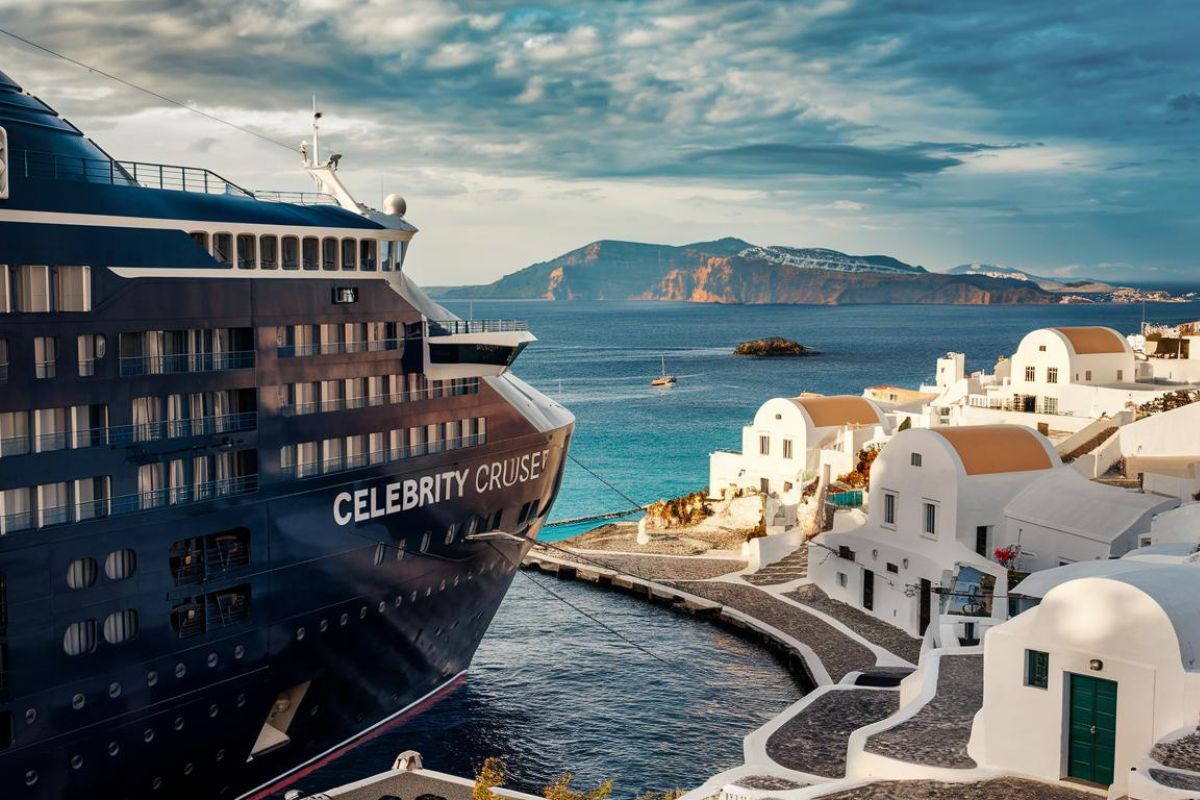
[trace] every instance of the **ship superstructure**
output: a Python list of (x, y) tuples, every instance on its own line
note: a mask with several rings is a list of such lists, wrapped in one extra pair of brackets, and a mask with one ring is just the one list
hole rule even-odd
[(305, 150), (305, 165), (322, 191), (310, 194), (248, 191), (206, 169), (117, 161), (48, 107), (0, 72), (0, 797), (237, 798), (328, 755), (449, 685), (464, 671), (557, 493), (573, 423), (571, 415), (507, 371), (532, 336), (519, 321), (462, 321), (426, 297), (404, 274), (405, 255), (415, 230), (395, 195), (378, 211), (356, 202), (337, 175), (338, 157), (321, 160), (316, 138)]

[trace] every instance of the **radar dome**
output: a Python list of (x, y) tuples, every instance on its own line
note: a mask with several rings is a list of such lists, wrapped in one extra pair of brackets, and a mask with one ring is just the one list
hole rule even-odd
[(407, 208), (405, 199), (399, 194), (393, 193), (386, 196), (383, 202), (383, 209), (385, 213), (401, 217), (405, 215)]

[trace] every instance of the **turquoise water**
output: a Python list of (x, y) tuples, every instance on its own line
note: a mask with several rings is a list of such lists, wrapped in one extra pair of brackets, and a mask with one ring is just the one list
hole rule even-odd
[[(1142, 305), (963, 306), (736, 306), (649, 302), (448, 301), (447, 307), (464, 317), (525, 319), (538, 339), (517, 361), (514, 372), (568, 407), (578, 417), (573, 456), (640, 503), (701, 488), (707, 483), (709, 454), (716, 449), (739, 449), (741, 430), (765, 399), (806, 392), (859, 394), (867, 385), (892, 384), (914, 387), (932, 377), (936, 357), (950, 350), (966, 352), (968, 369), (992, 368), (998, 356), (1013, 353), (1023, 334), (1041, 326), (1089, 324), (1108, 325), (1126, 333), (1140, 329)], [(550, 520), (566, 519), (624, 509), (629, 503), (572, 463)], [(819, 351), (820, 355), (798, 359), (741, 359), (730, 354), (740, 341), (772, 335), (788, 337)], [(1169, 323), (1200, 319), (1200, 303), (1146, 305), (1147, 321)], [(680, 383), (675, 389), (652, 388), (648, 381), (660, 371), (660, 355)], [(546, 530), (543, 539), (564, 538), (588, 526)]]

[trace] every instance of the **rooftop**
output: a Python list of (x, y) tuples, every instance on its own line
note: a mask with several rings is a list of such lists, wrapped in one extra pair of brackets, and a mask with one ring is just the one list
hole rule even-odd
[(1077, 355), (1123, 353), (1127, 351), (1127, 344), (1123, 337), (1111, 328), (1099, 326), (1080, 326), (1076, 327), (1061, 327), (1054, 329), (1067, 338)]
[(979, 426), (942, 427), (930, 429), (946, 440), (956, 451), (967, 475), (999, 474), (1050, 469), (1055, 465), (1050, 456), (1047, 443), (1031, 429), (1017, 425), (983, 425)]
[(857, 424), (874, 425), (882, 421), (880, 413), (875, 406), (863, 397), (847, 395), (824, 397), (803, 397), (794, 399), (807, 413), (815, 427), (828, 427)]

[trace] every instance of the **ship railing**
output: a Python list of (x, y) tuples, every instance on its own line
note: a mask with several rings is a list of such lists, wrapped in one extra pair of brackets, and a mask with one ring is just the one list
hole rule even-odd
[(169, 354), (145, 356), (121, 356), (120, 361), (120, 375), (125, 376), (138, 376), (152, 374), (166, 374), (217, 371), (250, 368), (255, 367), (255, 350), (208, 353)]
[(360, 353), (365, 352), (380, 352), (400, 349), (403, 341), (395, 337), (386, 339), (360, 340), (290, 345), (281, 345), (277, 347), (277, 356), (282, 358), (301, 357), (319, 355)]
[(235, 414), (167, 421), (156, 421), (126, 425), (56, 432), (0, 439), (0, 457), (109, 445), (119, 445), (190, 436), (196, 436), (252, 430), (257, 426), (257, 412), (244, 412)]
[(9, 375), (9, 369), (7, 364), (0, 364), (0, 384), (7, 383)]
[(453, 387), (449, 391), (443, 388), (439, 393), (431, 387), (423, 389), (396, 393), (360, 396), (352, 398), (333, 398), (325, 400), (286, 404), (281, 407), (281, 413), (285, 416), (297, 416), (310, 414), (412, 402), (438, 398), (466, 396), (478, 393), (478, 385), (477, 381), (465, 391)]
[(15, 150), (10, 154), (9, 170), (26, 178), (81, 182), (208, 194), (239, 196), (253, 198), (254, 194), (207, 169), (154, 163), (85, 158), (63, 154), (24, 150)]
[(406, 445), (362, 453), (345, 455), (323, 460), (287, 465), (281, 471), (287, 478), (305, 478), (325, 474), (333, 474), (361, 468), (367, 466), (394, 462), (436, 453), (478, 446), (486, 444), (486, 434), (471, 435), (416, 445)]
[(252, 474), (180, 487), (174, 487), (59, 506), (40, 508), (37, 512), (25, 511), (3, 515), (1, 533), (36, 527), (43, 527), (176, 505), (189, 504), (219, 497), (229, 497), (255, 492), (258, 487), (258, 474)]
[(56, 362), (52, 360), (48, 361), (35, 361), (35, 377), (41, 379), (54, 378), (56, 375)]
[(254, 190), (253, 195), (256, 199), (267, 202), (274, 202), (299, 205), (338, 205), (337, 199), (332, 195), (327, 193), (294, 191)]
[(527, 321), (513, 320), (428, 320), (426, 323), (429, 337), (471, 334), (513, 332), (528, 331), (529, 327)]

